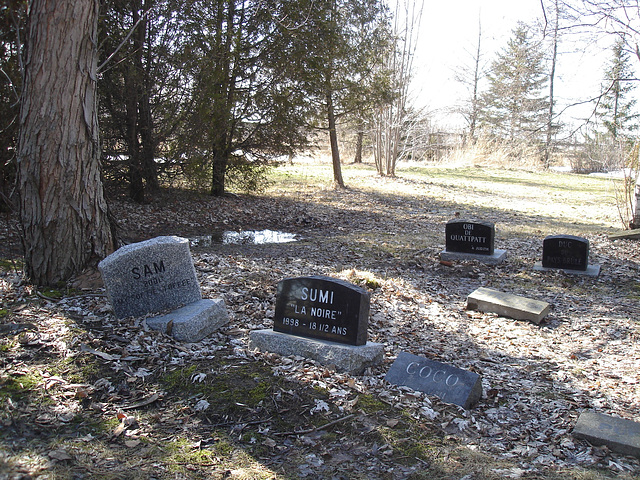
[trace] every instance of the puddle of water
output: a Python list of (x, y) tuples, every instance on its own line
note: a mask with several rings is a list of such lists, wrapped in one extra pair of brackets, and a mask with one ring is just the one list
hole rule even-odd
[(240, 231), (242, 232), (227, 231), (219, 232), (208, 235), (198, 236), (190, 238), (190, 245), (193, 247), (210, 247), (216, 245), (226, 245), (230, 244), (245, 245), (256, 245), (278, 243), (287, 243), (296, 241), (299, 237), (295, 234), (270, 230), (263, 230), (259, 231)]

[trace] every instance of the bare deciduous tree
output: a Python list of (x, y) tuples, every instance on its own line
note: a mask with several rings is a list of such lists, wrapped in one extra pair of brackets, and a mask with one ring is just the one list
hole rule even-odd
[(459, 110), (466, 122), (468, 127), (468, 132), (465, 137), (464, 142), (474, 143), (476, 139), (480, 108), (479, 102), (480, 88), (479, 84), (485, 74), (485, 70), (482, 60), (482, 52), (481, 48), (482, 42), (482, 27), (480, 17), (478, 20), (478, 36), (474, 51), (471, 55), (471, 64), (464, 65), (458, 68), (454, 78), (468, 90), (469, 94), (463, 105)]
[(374, 116), (373, 126), (374, 144), (374, 156), (377, 170), (380, 175), (389, 176), (394, 176), (396, 164), (403, 154), (403, 145), (410, 122), (408, 116), (409, 89), (412, 76), (413, 60), (417, 43), (424, 1), (405, 0), (396, 2), (396, 8), (394, 15), (393, 36), (395, 40), (395, 44), (388, 57), (386, 67), (392, 74), (396, 94), (393, 101), (380, 106)]

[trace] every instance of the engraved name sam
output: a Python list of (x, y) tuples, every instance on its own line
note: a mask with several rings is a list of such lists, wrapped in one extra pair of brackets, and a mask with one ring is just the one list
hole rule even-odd
[(160, 260), (159, 262), (152, 262), (152, 265), (143, 264), (142, 266), (136, 266), (131, 269), (131, 272), (134, 279), (139, 279), (163, 273), (166, 271), (164, 261)]

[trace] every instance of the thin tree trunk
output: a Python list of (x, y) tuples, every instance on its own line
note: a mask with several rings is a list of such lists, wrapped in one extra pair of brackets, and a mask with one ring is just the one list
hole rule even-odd
[(341, 188), (346, 188), (342, 175), (340, 157), (337, 136), (335, 114), (331, 90), (328, 91), (327, 98), (327, 105), (328, 121), (331, 152), (334, 177), (334, 184)]
[(225, 193), (225, 180), (228, 155), (222, 150), (216, 150), (213, 155), (212, 176), (212, 187), (210, 192), (212, 196), (223, 196)]
[[(151, 58), (147, 58), (147, 68), (145, 68), (143, 61), (143, 55), (145, 42), (148, 41), (148, 18), (146, 15), (140, 23), (134, 39), (136, 69), (138, 73), (137, 79), (139, 80), (138, 127), (140, 138), (140, 161), (142, 169), (142, 174), (146, 184), (147, 189), (153, 192), (157, 192), (159, 188), (158, 176), (155, 161), (155, 145), (150, 98), (151, 85), (149, 67)], [(144, 5), (144, 11), (146, 12), (152, 8), (153, 0), (145, 0)], [(142, 7), (140, 0), (137, 0), (136, 8)]]
[(354, 161), (354, 163), (358, 164), (362, 163), (362, 155), (363, 145), (364, 131), (360, 130), (357, 134), (356, 149)]
[(479, 17), (478, 24), (478, 39), (475, 60), (474, 71), (473, 88), (472, 99), (469, 134), (469, 139), (471, 144), (475, 144), (476, 131), (479, 112), (479, 94), (478, 90), (480, 78), (480, 64), (481, 50), (482, 30), (481, 21)]
[(554, 99), (554, 88), (555, 74), (557, 59), (558, 36), (559, 26), (559, 11), (558, 0), (555, 0), (555, 16), (552, 53), (551, 70), (549, 78), (549, 105), (545, 148), (544, 157), (544, 167), (549, 168), (550, 167), (553, 132)]
[(136, 80), (137, 72), (135, 66), (129, 66), (125, 75), (124, 81), (125, 97), (126, 121), (126, 136), (129, 161), (129, 197), (137, 203), (143, 203), (144, 199), (144, 187), (138, 135), (138, 81)]
[(23, 96), (21, 106), (18, 163), (21, 220), (25, 253), (25, 272), (34, 284), (50, 285), (65, 281), (114, 249), (100, 175), (96, 88), (97, 68), (97, 23), (99, 4), (98, 0), (32, 0), (28, 25)]
[(234, 132), (232, 117), (232, 106), (234, 101), (235, 89), (236, 68), (239, 68), (233, 55), (239, 55), (239, 52), (233, 50), (233, 40), (236, 33), (234, 29), (236, 13), (235, 0), (226, 0), (226, 2), (220, 2), (218, 6), (216, 22), (217, 31), (215, 40), (217, 60), (214, 73), (214, 80), (216, 87), (214, 92), (213, 107), (214, 111), (212, 121), (215, 127), (212, 142), (213, 158), (211, 196), (222, 196), (225, 192), (225, 183), (226, 175)]

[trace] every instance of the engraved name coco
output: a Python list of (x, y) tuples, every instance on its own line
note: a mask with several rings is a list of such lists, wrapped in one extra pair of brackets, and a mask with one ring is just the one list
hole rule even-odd
[(430, 380), (435, 383), (442, 383), (449, 387), (453, 387), (458, 384), (459, 380), (458, 376), (454, 374), (449, 374), (448, 376), (446, 370), (435, 370), (431, 367), (427, 365), (420, 367), (420, 363), (416, 362), (410, 362), (406, 368), (406, 373), (411, 376), (417, 375), (419, 377), (426, 380)]

